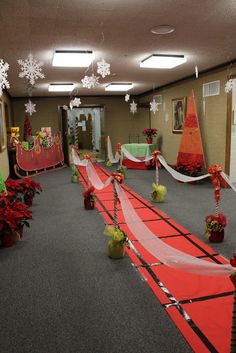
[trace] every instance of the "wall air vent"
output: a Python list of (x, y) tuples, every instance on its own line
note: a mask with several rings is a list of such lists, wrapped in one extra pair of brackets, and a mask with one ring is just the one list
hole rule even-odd
[(203, 97), (215, 96), (220, 94), (220, 80), (216, 80), (218, 81), (214, 81), (207, 83), (203, 84)]
[(162, 104), (162, 95), (157, 95), (153, 96), (153, 99), (157, 102), (155, 103)]

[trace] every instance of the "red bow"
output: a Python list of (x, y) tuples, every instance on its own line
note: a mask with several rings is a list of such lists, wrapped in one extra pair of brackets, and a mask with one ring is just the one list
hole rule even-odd
[(226, 187), (227, 185), (227, 184), (223, 178), (220, 173), (222, 172), (222, 167), (219, 165), (214, 165), (210, 167), (209, 166), (208, 173), (211, 174), (212, 183), (215, 189), (215, 199), (217, 203), (219, 202), (220, 198), (220, 186)]
[(159, 161), (158, 155), (159, 155), (162, 153), (158, 150), (156, 150), (152, 152), (152, 154), (153, 160), (158, 168), (161, 168), (161, 165)]
[(122, 173), (113, 172), (111, 175), (113, 178), (113, 183), (114, 181), (114, 180), (121, 184), (123, 181), (124, 177)]
[(84, 157), (84, 159), (89, 160), (91, 160), (91, 155), (87, 154), (85, 154)]
[(87, 198), (91, 196), (91, 193), (93, 193), (95, 189), (94, 186), (92, 186), (89, 188), (84, 192), (83, 193), (84, 198)]

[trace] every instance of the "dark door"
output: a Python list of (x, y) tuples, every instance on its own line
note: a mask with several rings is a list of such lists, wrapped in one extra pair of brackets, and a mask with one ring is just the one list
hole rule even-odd
[(62, 143), (63, 147), (64, 159), (65, 164), (70, 165), (69, 154), (68, 136), (68, 124), (67, 111), (65, 110), (61, 107), (60, 109), (61, 113), (61, 118), (62, 136)]

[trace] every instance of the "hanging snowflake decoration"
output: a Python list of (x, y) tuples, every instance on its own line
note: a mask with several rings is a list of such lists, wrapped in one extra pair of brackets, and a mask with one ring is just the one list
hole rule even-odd
[(66, 105), (64, 105), (62, 106), (63, 110), (68, 110), (68, 106)]
[(74, 98), (74, 99), (70, 101), (69, 105), (71, 110), (74, 108), (72, 107), (79, 107), (81, 103), (81, 99), (79, 98)]
[(81, 99), (79, 98), (74, 98), (73, 102), (73, 106), (78, 107), (79, 107), (81, 103)]
[(130, 102), (130, 112), (134, 114), (137, 112), (137, 102), (136, 104), (133, 100), (131, 104)]
[(125, 96), (125, 102), (128, 102), (130, 98), (130, 96), (131, 95), (127, 94)]
[(37, 111), (35, 109), (36, 104), (33, 104), (31, 100), (29, 99), (28, 103), (25, 104), (26, 109), (25, 110), (26, 113), (29, 113), (30, 116)]
[(10, 88), (10, 85), (7, 79), (8, 74), (7, 73), (7, 72), (9, 68), (9, 64), (6, 62), (4, 63), (3, 59), (0, 59), (0, 96), (2, 96), (3, 91), (1, 91), (5, 88)]
[(102, 77), (103, 78), (104, 78), (109, 75), (110, 75), (110, 64), (108, 63), (103, 59), (101, 60), (103, 61), (97, 62), (97, 73), (101, 75)]
[(154, 98), (152, 102), (150, 102), (150, 111), (152, 111), (155, 115), (156, 111), (160, 110), (158, 108), (158, 104), (155, 100)]
[(99, 83), (99, 77), (94, 75), (93, 73), (91, 76), (87, 76), (87, 75), (81, 80), (82, 84), (82, 86), (89, 89), (92, 88), (96, 87)]
[(31, 85), (34, 85), (37, 79), (40, 78), (42, 79), (45, 78), (44, 73), (43, 75), (41, 66), (43, 66), (43, 63), (36, 60), (35, 61), (32, 54), (29, 54), (27, 59), (23, 61), (24, 60), (19, 59), (18, 62), (18, 63), (21, 67), (21, 72), (19, 73), (19, 77), (22, 78), (26, 77), (26, 79), (28, 79)]
[(225, 92), (228, 93), (232, 90), (234, 85), (233, 80), (234, 79), (231, 79), (227, 81), (225, 85)]

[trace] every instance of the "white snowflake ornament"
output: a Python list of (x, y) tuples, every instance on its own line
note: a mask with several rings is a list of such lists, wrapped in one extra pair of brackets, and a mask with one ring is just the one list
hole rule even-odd
[(87, 75), (81, 80), (82, 84), (82, 86), (89, 89), (92, 88), (96, 87), (99, 83), (99, 77), (94, 75), (93, 73), (91, 76), (87, 76)]
[(5, 88), (10, 88), (10, 85), (7, 79), (8, 74), (7, 73), (7, 72), (9, 68), (9, 64), (6, 62), (4, 63), (3, 59), (0, 59), (0, 96), (2, 96), (3, 90)]
[(36, 112), (35, 106), (37, 105), (33, 103), (32, 102), (29, 98), (29, 100), (25, 105), (26, 109), (25, 110), (26, 113), (29, 113), (30, 116), (34, 113)]
[(231, 79), (227, 81), (225, 85), (225, 92), (228, 93), (232, 90), (234, 85), (233, 80), (234, 79)]
[(130, 96), (131, 95), (127, 94), (125, 96), (125, 102), (128, 102), (130, 98)]
[(63, 110), (68, 110), (68, 106), (66, 105), (64, 105), (62, 106)]
[(71, 110), (74, 108), (72, 107), (79, 107), (81, 103), (81, 99), (79, 98), (74, 98), (74, 99), (70, 101), (69, 105)]
[(37, 79), (40, 78), (42, 79), (46, 77), (45, 76), (42, 72), (42, 70), (41, 66), (43, 66), (43, 63), (36, 60), (35, 61), (32, 54), (29, 54), (27, 59), (25, 60), (20, 59), (19, 58), (18, 63), (21, 67), (21, 72), (19, 73), (19, 77), (22, 78), (26, 77), (26, 79), (28, 79), (31, 85), (34, 85)]
[(81, 99), (79, 98), (74, 98), (73, 102), (73, 106), (78, 107), (79, 107), (81, 103)]
[(155, 115), (156, 111), (160, 110), (158, 108), (158, 104), (155, 100), (154, 98), (152, 102), (150, 102), (150, 111), (152, 111)]
[(130, 112), (134, 114), (137, 112), (137, 102), (136, 104), (133, 100), (131, 104), (130, 102)]
[(103, 61), (97, 62), (97, 73), (101, 75), (102, 77), (103, 78), (104, 78), (109, 75), (110, 75), (110, 64), (108, 63), (103, 59), (101, 60)]

